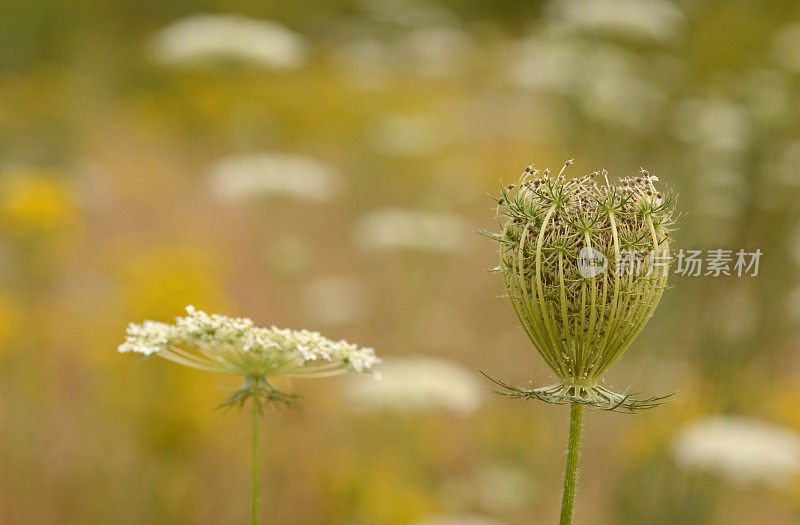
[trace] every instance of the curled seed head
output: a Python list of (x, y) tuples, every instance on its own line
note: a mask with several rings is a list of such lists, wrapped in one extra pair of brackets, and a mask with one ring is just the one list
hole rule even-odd
[(526, 184), (510, 185), (507, 202), (502, 207), (500, 242), (501, 266), (509, 296), (538, 351), (565, 384), (595, 384), (644, 327), (664, 290), (668, 273), (667, 265), (673, 210), (671, 197), (655, 190), (649, 173), (642, 169), (644, 177), (627, 178), (614, 185), (608, 182), (607, 171), (601, 170), (606, 185), (599, 185), (594, 173), (577, 178), (551, 177), (547, 168)]

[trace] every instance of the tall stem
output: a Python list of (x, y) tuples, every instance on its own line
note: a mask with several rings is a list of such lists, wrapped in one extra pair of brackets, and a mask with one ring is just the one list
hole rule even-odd
[(581, 443), (582, 431), (582, 404), (578, 403), (572, 403), (570, 411), (570, 422), (566, 466), (565, 468), (561, 510), (560, 525), (570, 525), (572, 521), (578, 467), (579, 451)]
[(260, 521), (259, 517), (260, 513), (260, 475), (259, 462), (260, 439), (259, 434), (260, 412), (260, 401), (258, 395), (252, 397), (252, 459), (251, 484), (252, 525), (258, 525)]

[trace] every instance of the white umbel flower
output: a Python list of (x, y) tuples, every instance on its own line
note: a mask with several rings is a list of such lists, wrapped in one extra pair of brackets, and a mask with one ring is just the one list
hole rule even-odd
[(178, 317), (173, 325), (152, 321), (128, 325), (126, 341), (118, 347), (121, 353), (134, 352), (149, 356), (157, 356), (189, 367), (212, 372), (245, 376), (248, 382), (235, 402), (240, 403), (254, 392), (264, 389), (270, 400), (286, 400), (269, 382), (269, 377), (325, 377), (347, 372), (369, 372), (379, 361), (372, 348), (362, 348), (342, 340), (333, 342), (317, 332), (258, 327), (249, 319), (206, 313), (189, 306), (185, 317)]
[(293, 405), (297, 396), (281, 392), (269, 381), (273, 377), (324, 377), (348, 371), (369, 372), (379, 361), (373, 349), (359, 347), (345, 341), (332, 341), (313, 331), (255, 327), (253, 320), (206, 313), (187, 306), (187, 316), (177, 318), (174, 324), (150, 321), (128, 325), (126, 341), (117, 348), (122, 353), (138, 353), (150, 357), (157, 356), (190, 367), (206, 371), (244, 376), (244, 384), (219, 406), (228, 409), (235, 407), (242, 408), (249, 403), (252, 408), (252, 443), (251, 495), (252, 523), (258, 525), (260, 513), (260, 476), (259, 472), (260, 420), (263, 405), (269, 403)]
[(779, 426), (748, 418), (719, 416), (705, 419), (694, 423), (681, 430), (672, 442), (672, 456), (679, 465), (688, 469), (714, 472), (732, 482), (742, 485), (764, 484), (776, 486), (783, 485), (800, 472), (800, 434)]

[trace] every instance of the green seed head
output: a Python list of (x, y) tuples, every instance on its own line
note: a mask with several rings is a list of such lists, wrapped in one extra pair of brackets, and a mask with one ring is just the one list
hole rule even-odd
[(545, 392), (556, 401), (581, 401), (602, 406), (622, 401), (627, 397), (612, 393), (597, 385), (604, 373), (632, 343), (652, 315), (665, 289), (669, 271), (669, 233), (673, 227), (673, 198), (655, 187), (656, 178), (643, 170), (635, 177), (621, 179), (617, 185), (609, 184), (606, 171), (575, 178), (565, 178), (564, 171), (573, 161), (567, 161), (559, 174), (553, 178), (548, 170), (541, 172), (532, 166), (526, 168), (519, 182), (503, 188), (498, 210), (502, 230), (496, 237), (500, 246), (500, 268), (509, 296), (523, 327), (537, 350), (562, 382)]

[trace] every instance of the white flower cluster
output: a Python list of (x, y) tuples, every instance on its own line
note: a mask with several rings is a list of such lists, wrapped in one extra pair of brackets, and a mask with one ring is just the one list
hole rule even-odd
[(328, 376), (347, 371), (368, 372), (380, 361), (372, 348), (361, 348), (345, 341), (331, 341), (317, 332), (256, 327), (251, 319), (243, 318), (231, 318), (223, 315), (209, 314), (189, 306), (185, 317), (179, 317), (174, 324), (151, 321), (128, 325), (126, 341), (118, 347), (120, 352), (136, 352), (147, 356), (156, 355), (183, 365), (209, 371), (254, 377), (291, 376)]
[(129, 323), (126, 333), (126, 341), (117, 349), (121, 352), (131, 352), (140, 353), (148, 356), (172, 345), (174, 335), (174, 331), (171, 326), (161, 322), (147, 320), (140, 324)]

